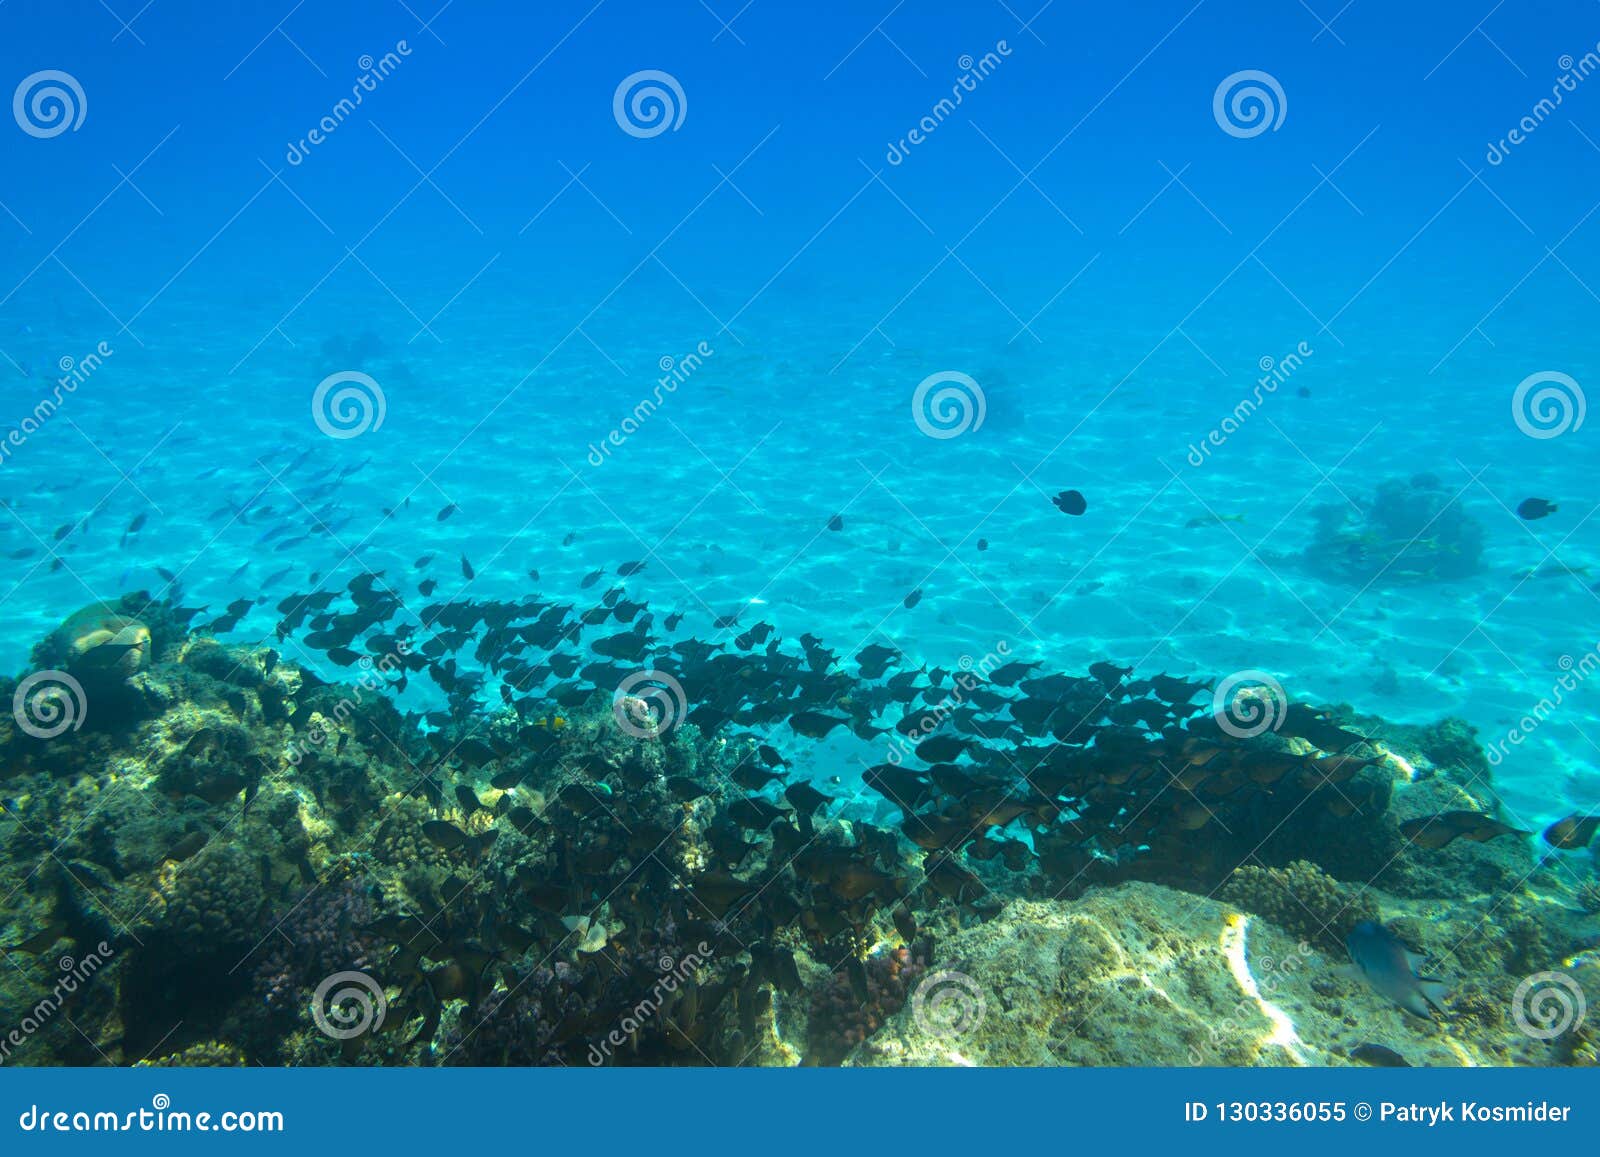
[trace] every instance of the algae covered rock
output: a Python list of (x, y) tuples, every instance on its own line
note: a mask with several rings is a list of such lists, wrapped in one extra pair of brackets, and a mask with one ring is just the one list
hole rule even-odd
[[(874, 1066), (929, 1065), (1345, 1065), (1363, 1044), (1377, 1043), (1397, 1052), (1413, 1065), (1555, 1064), (1547, 1048), (1506, 1024), (1487, 1025), (1464, 1009), (1429, 1021), (1410, 1015), (1375, 993), (1344, 959), (1297, 940), (1268, 923), (1206, 898), (1142, 882), (1089, 892), (1077, 902), (1013, 902), (994, 920), (965, 930), (941, 945), (906, 1007), (890, 1024), (855, 1050), (847, 1064)], [(1500, 976), (1472, 986), (1489, 1006), (1510, 1008), (1512, 980)]]
[(127, 678), (146, 668), (153, 658), (153, 642), (150, 628), (145, 622), (109, 604), (95, 603), (82, 608), (67, 618), (55, 632), (50, 645), (60, 657), (65, 670), (81, 678)]

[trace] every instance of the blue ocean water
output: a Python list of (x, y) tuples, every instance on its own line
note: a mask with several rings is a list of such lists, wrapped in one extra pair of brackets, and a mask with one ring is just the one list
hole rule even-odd
[[(1577, 0), (1504, 6), (1156, 2), (1118, 7), (995, 3), (592, 3), (102, 4), (11, 1), (0, 6), (0, 79), (18, 95), (0, 129), (0, 380), (5, 381), (0, 665), (22, 673), (31, 646), (77, 606), (141, 588), (211, 608), (260, 597), (229, 638), (270, 641), (278, 598), (372, 570), (412, 584), (416, 556), (436, 552), (440, 597), (578, 596), (587, 572), (645, 560), (627, 590), (699, 631), (747, 606), (789, 638), (811, 631), (844, 651), (877, 640), (944, 667), (1000, 651), (1072, 671), (1106, 657), (1150, 673), (1267, 672), (1292, 696), (1418, 722), (1457, 714), (1504, 747), (1499, 783), (1511, 814), (1529, 828), (1600, 798), (1595, 662), (1600, 496), (1583, 400), (1596, 375), (1600, 16)], [(1386, 479), (1418, 479), (1482, 529), (1482, 564), (1464, 577), (1348, 576), (1342, 558), (1308, 555), (1321, 505), (1357, 512)], [(917, 421), (917, 388), (935, 374), (962, 397)], [(1079, 489), (1088, 513), (1063, 516), (1049, 497)], [(1535, 495), (1559, 507), (1535, 522), (1515, 510)], [(1566, 675), (1561, 703), (1520, 726)], [(312, 666), (323, 659), (290, 639), (276, 646)]]

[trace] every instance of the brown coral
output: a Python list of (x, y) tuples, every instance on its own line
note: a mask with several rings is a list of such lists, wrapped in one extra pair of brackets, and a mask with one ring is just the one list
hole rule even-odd
[(1221, 890), (1221, 898), (1284, 929), (1308, 943), (1342, 952), (1345, 937), (1358, 921), (1377, 918), (1376, 904), (1364, 893), (1338, 881), (1307, 860), (1299, 860), (1283, 868), (1267, 868), (1247, 865), (1236, 870)]
[(100, 674), (125, 678), (138, 672), (150, 663), (152, 647), (150, 627), (138, 619), (119, 612), (109, 605), (97, 603), (84, 607), (67, 618), (57, 630), (57, 638), (63, 652), (68, 669), (75, 674)]

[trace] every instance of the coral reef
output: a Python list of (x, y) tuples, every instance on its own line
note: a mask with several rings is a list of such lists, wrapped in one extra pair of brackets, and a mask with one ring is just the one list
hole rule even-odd
[(1320, 576), (1349, 582), (1401, 584), (1457, 580), (1471, 576), (1481, 569), (1484, 540), (1483, 526), (1462, 508), (1457, 498), (1433, 475), (1419, 475), (1409, 479), (1391, 478), (1380, 483), (1369, 498), (1356, 498), (1354, 508), (1346, 501), (1312, 508), (1313, 538), (1298, 560)]
[(811, 1011), (807, 1026), (808, 1064), (838, 1064), (854, 1048), (886, 1024), (904, 1005), (926, 970), (926, 961), (913, 955), (911, 949), (903, 945), (892, 950), (876, 954), (863, 961), (852, 959), (833, 972), (827, 981), (816, 986), (811, 995)]
[(1279, 869), (1247, 865), (1238, 869), (1220, 891), (1221, 898), (1247, 912), (1257, 915), (1303, 941), (1333, 953), (1339, 951), (1356, 922), (1377, 918), (1377, 905), (1369, 896), (1334, 879), (1312, 862), (1301, 860)]
[[(1199, 686), (1161, 677), (1135, 689), (1117, 677), (1048, 682), (1009, 703), (1024, 724), (1072, 731), (1065, 708), (1030, 716), (1047, 697), (1163, 724), (1156, 737), (1115, 718), (1093, 744), (1021, 745), (1027, 788), (984, 777), (969, 743), (938, 736), (922, 753), (951, 752), (925, 772), (881, 765), (867, 786), (898, 806), (891, 819), (771, 770), (779, 754), (709, 709), (660, 727), (646, 705), (620, 724), (609, 695), (580, 683), (491, 711), (464, 697), (448, 712), (403, 716), (388, 691), (407, 669), (375, 662), (354, 682), (331, 684), (270, 648), (232, 646), (184, 629), (174, 608), (136, 597), (74, 616), (34, 656), (65, 671), (77, 639), (124, 650), (88, 678), (84, 725), (44, 739), (13, 726), (0, 732), (0, 891), (12, 897), (0, 919), (0, 1020), (33, 1025), (15, 1060), (35, 1064), (730, 1065), (944, 1063), (1346, 1063), (1362, 1040), (1378, 1038), (1416, 1063), (1584, 1063), (1589, 1037), (1550, 1046), (1522, 1035), (1508, 1011), (1519, 978), (1570, 959), (1595, 935), (1569, 881), (1536, 864), (1522, 836), (1419, 847), (1399, 825), (1446, 811), (1494, 812), (1493, 786), (1470, 733), (1451, 723), (1406, 730), (1337, 710), (1299, 712), (1282, 732), (1239, 741), (1184, 705)], [(1349, 925), (1377, 917), (1434, 958), (1454, 987), (1448, 1014), (1437, 1023), (1409, 1020), (1340, 966)], [(842, 710), (869, 720), (868, 692), (828, 673)], [(967, 1026), (963, 993), (987, 1002), (982, 1028)]]

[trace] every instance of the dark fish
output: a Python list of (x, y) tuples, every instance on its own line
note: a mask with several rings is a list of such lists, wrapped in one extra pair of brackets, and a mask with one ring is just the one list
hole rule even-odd
[(1277, 730), (1284, 735), (1306, 739), (1324, 751), (1340, 751), (1354, 743), (1363, 742), (1365, 737), (1341, 728), (1334, 722), (1326, 711), (1297, 703), (1291, 703), (1285, 711)]
[(788, 813), (772, 804), (759, 798), (746, 798), (735, 801), (729, 805), (727, 815), (737, 825), (744, 828), (763, 831)]
[(440, 509), (436, 515), (436, 521), (443, 522), (453, 515), (459, 509), (456, 503), (450, 503)]
[(977, 542), (976, 549), (981, 552), (988, 550), (988, 540), (984, 538), (980, 538)]
[(190, 793), (210, 804), (219, 805), (230, 801), (249, 785), (249, 781), (242, 773), (231, 771), (216, 776), (197, 785)]
[(671, 776), (666, 779), (666, 786), (673, 796), (681, 802), (687, 803), (710, 794), (710, 788), (696, 780), (686, 776)]
[(1150, 679), (1151, 689), (1156, 697), (1166, 703), (1175, 706), (1187, 704), (1198, 693), (1207, 689), (1206, 684), (1179, 679), (1162, 674), (1158, 674)]
[(204, 848), (209, 838), (204, 831), (196, 831), (188, 834), (175, 843), (165, 856), (163, 861), (181, 862), (190, 858)]
[(1562, 850), (1576, 850), (1587, 847), (1600, 827), (1600, 815), (1585, 815), (1575, 813), (1550, 825), (1543, 833), (1543, 838), (1549, 846)]
[(958, 737), (935, 735), (923, 740), (915, 749), (917, 757), (925, 762), (932, 764), (948, 763), (954, 760), (968, 748), (968, 742)]
[(870, 680), (876, 680), (884, 675), (889, 665), (898, 661), (901, 654), (893, 648), (874, 644), (863, 649), (856, 657), (863, 677)]
[(1516, 512), (1522, 519), (1531, 521), (1541, 519), (1558, 511), (1558, 506), (1543, 498), (1528, 498), (1518, 505)]
[(842, 515), (836, 514), (828, 520), (826, 527), (827, 530), (835, 532), (842, 531), (843, 527)]
[(635, 561), (620, 564), (617, 569), (617, 574), (622, 577), (630, 576), (638, 573), (644, 569), (647, 564), (643, 561)]
[(1083, 495), (1077, 490), (1064, 490), (1052, 499), (1052, 503), (1065, 514), (1079, 516), (1085, 513), (1087, 509), (1087, 502)]
[(431, 595), (438, 585), (436, 580), (429, 578), (418, 584), (418, 590), (425, 598)]
[(603, 569), (592, 572), (586, 575), (580, 582), (580, 589), (587, 589), (595, 584), (605, 573)]
[(461, 567), (461, 571), (464, 577), (470, 581), (475, 579), (476, 573), (467, 557), (463, 554), (460, 559)]
[(739, 786), (752, 791), (759, 791), (773, 780), (784, 778), (784, 772), (756, 766), (748, 762), (742, 762), (729, 772), (729, 778)]
[(1531, 832), (1511, 827), (1490, 816), (1470, 811), (1451, 811), (1431, 816), (1419, 817), (1400, 824), (1399, 831), (1404, 838), (1419, 847), (1431, 850), (1442, 849), (1458, 838), (1465, 838), (1474, 842), (1484, 842), (1506, 834), (1531, 835)]
[(806, 782), (796, 782), (788, 786), (784, 792), (785, 799), (803, 815), (809, 815), (832, 801), (834, 797), (826, 796)]
[(829, 715), (819, 712), (804, 711), (793, 714), (788, 721), (794, 731), (809, 738), (816, 739), (823, 739), (836, 727), (847, 722), (848, 719)]
[(467, 833), (447, 821), (434, 819), (427, 821), (422, 825), (423, 834), (434, 844), (447, 851), (457, 850), (465, 846), (473, 840)]
[(903, 902), (895, 908), (892, 914), (893, 922), (897, 931), (908, 945), (917, 938), (918, 926), (914, 914)]
[(922, 592), (919, 587), (907, 595), (903, 601), (903, 605), (908, 609), (914, 608), (921, 600), (922, 596)]
[(1365, 920), (1357, 924), (1347, 938), (1347, 947), (1352, 959), (1375, 991), (1417, 1016), (1431, 1019), (1431, 1009), (1443, 1009), (1442, 1001), (1447, 991), (1443, 983), (1435, 978), (1421, 977), (1416, 971), (1426, 958), (1410, 952), (1402, 941), (1385, 927), (1373, 921)]
[(436, 552), (429, 552), (417, 558), (414, 562), (414, 569), (423, 569), (431, 563), (435, 556)]
[(1403, 1056), (1393, 1049), (1379, 1043), (1367, 1042), (1352, 1049), (1349, 1054), (1352, 1059), (1374, 1067), (1413, 1067)]
[(989, 680), (999, 685), (1008, 687), (1013, 686), (1040, 664), (1036, 662), (1026, 663), (1018, 661), (1000, 666), (989, 672)]

